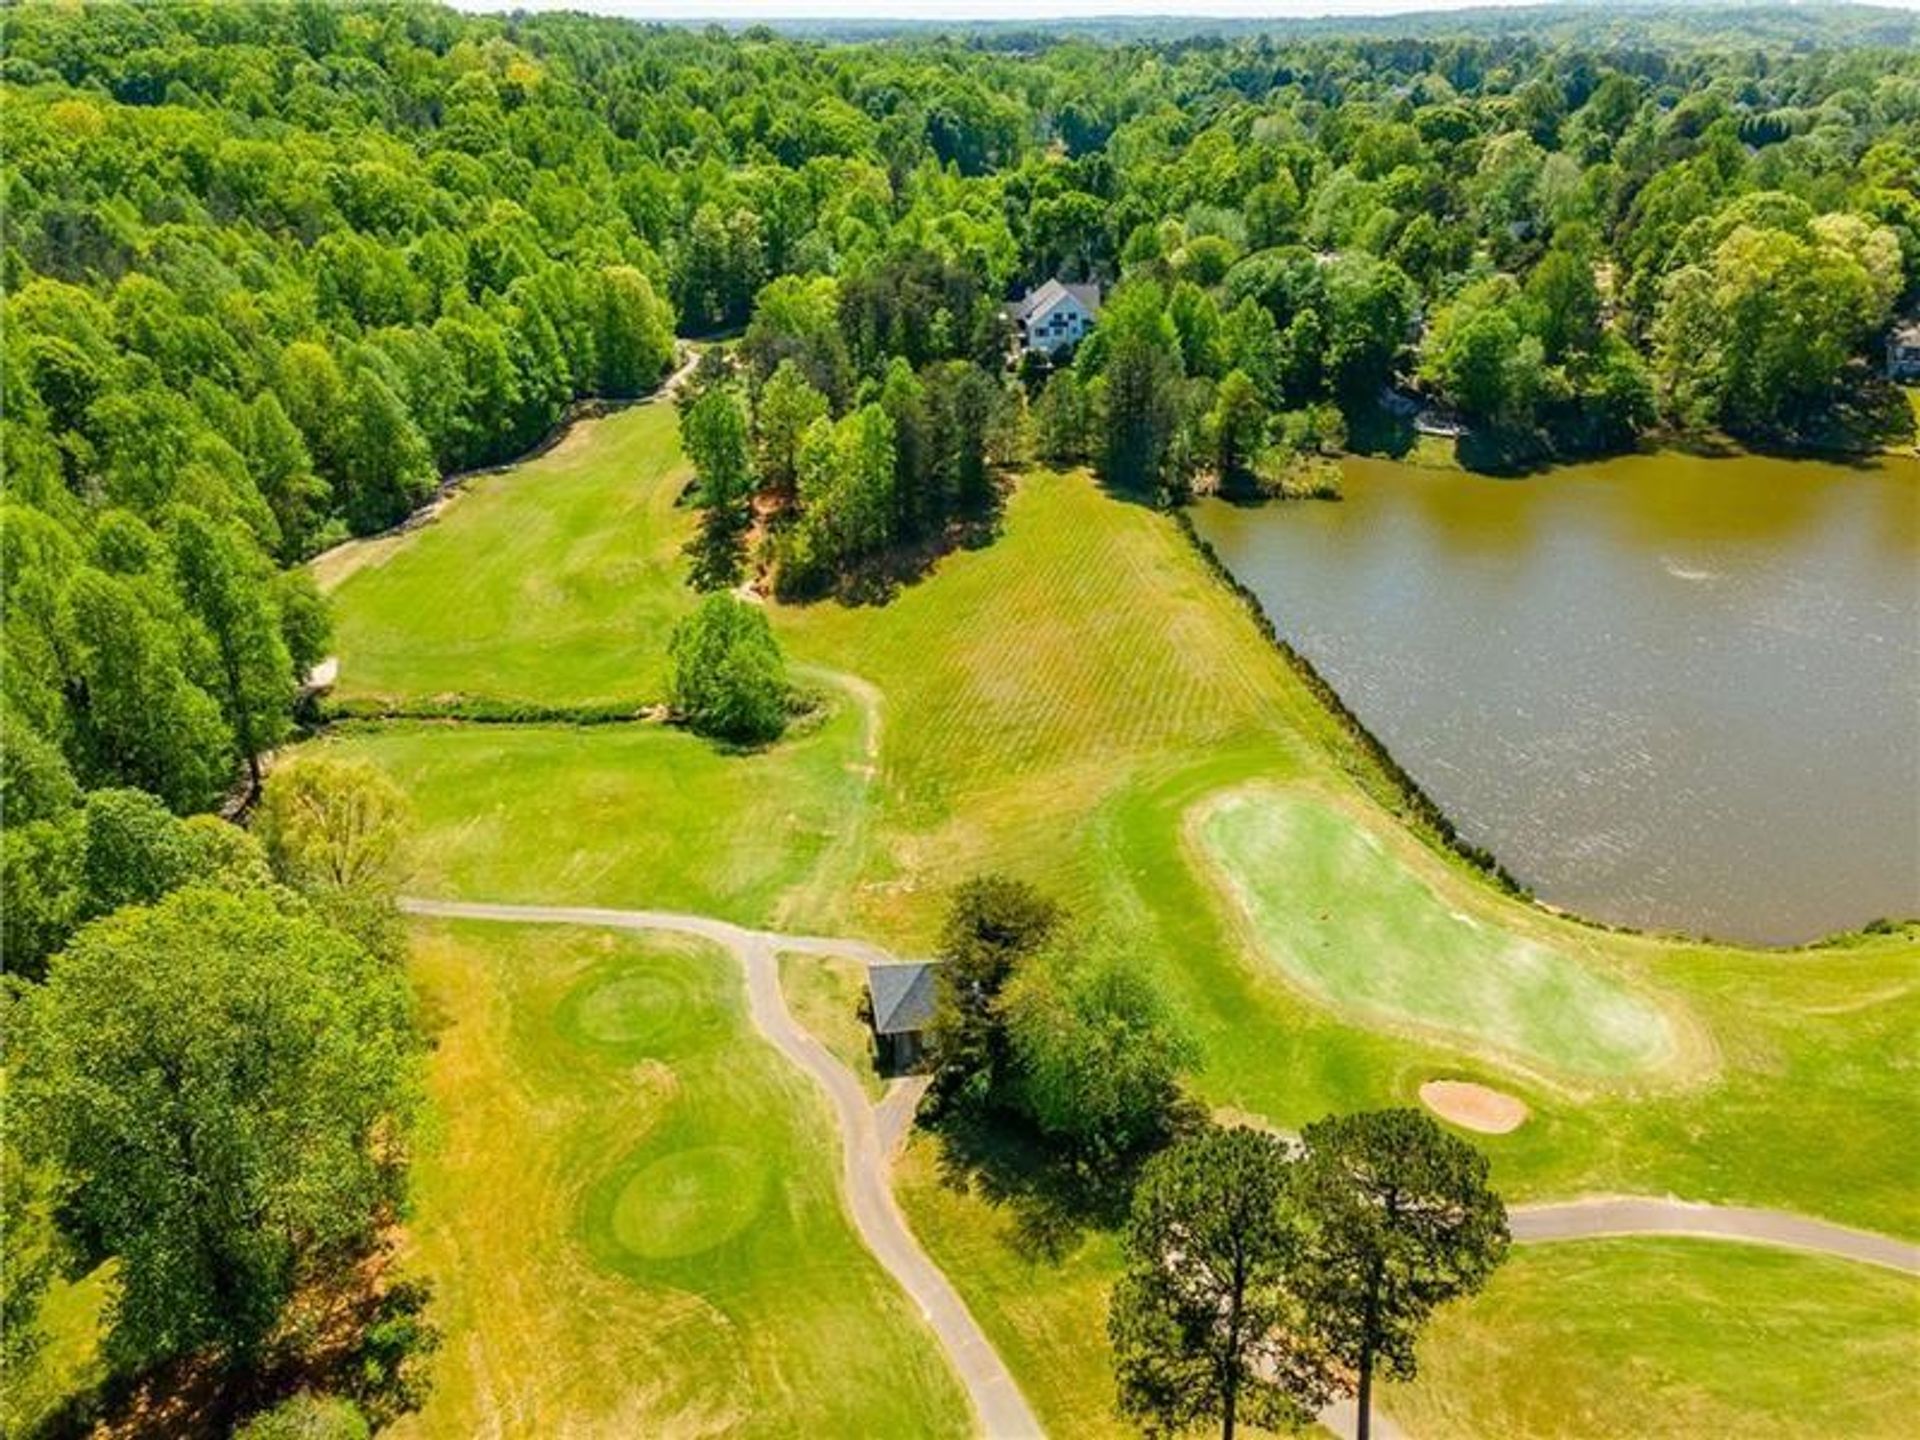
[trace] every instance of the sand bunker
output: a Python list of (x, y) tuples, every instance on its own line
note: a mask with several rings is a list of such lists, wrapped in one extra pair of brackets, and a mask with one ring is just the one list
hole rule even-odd
[(1441, 1118), (1460, 1127), (1487, 1134), (1503, 1134), (1513, 1131), (1528, 1118), (1529, 1112), (1526, 1104), (1517, 1098), (1478, 1084), (1460, 1081), (1434, 1080), (1422, 1084), (1418, 1093), (1422, 1102)]

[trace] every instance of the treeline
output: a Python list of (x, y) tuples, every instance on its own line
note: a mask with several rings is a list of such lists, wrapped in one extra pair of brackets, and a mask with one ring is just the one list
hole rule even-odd
[[(1305, 457), (1331, 445), (1392, 443), (1392, 409), (1430, 406), (1472, 429), (1467, 456), (1498, 463), (1620, 448), (1661, 422), (1682, 430), (1721, 428), (1770, 441), (1866, 444), (1913, 423), (1877, 371), (1888, 321), (1920, 294), (1920, 82), (1913, 56), (1690, 56), (1685, 67), (1644, 56), (1531, 55), (1491, 69), (1476, 46), (1400, 46), (1405, 88), (1388, 98), (1362, 83), (1338, 105), (1323, 97), (1335, 74), (1299, 75), (1206, 127), (1163, 119), (1164, 144), (1140, 146), (1122, 121), (1097, 153), (1059, 167), (1100, 175), (1115, 208), (1089, 208), (1064, 266), (1123, 278), (1090, 342), (1046, 387), (1035, 415), (1042, 454), (1094, 460), (1117, 484), (1179, 491), (1202, 476), (1229, 488), (1290, 489)], [(1128, 198), (1151, 188), (1161, 217), (1117, 227)], [(1189, 66), (1270, 58), (1269, 49), (1215, 48)], [(1351, 77), (1363, 51), (1346, 51), (1340, 78)]]
[[(302, 678), (328, 645), (321, 599), (283, 566), (404, 517), (446, 472), (509, 458), (544, 436), (575, 399), (649, 391), (672, 364), (674, 332), (740, 334), (688, 387), (683, 422), (703, 514), (694, 578), (721, 589), (760, 569), (783, 594), (862, 593), (943, 546), (993, 528), (1004, 466), (1031, 445), (1146, 494), (1216, 483), (1294, 494), (1323, 487), (1326, 453), (1393, 442), (1383, 394), (1456, 412), (1502, 460), (1621, 445), (1655, 422), (1797, 441), (1886, 423), (1878, 337), (1920, 291), (1920, 57), (1911, 49), (1477, 39), (952, 42), (935, 37), (841, 46), (560, 15), (470, 17), (424, 3), (172, 3), (9, 6), (0, 90), (8, 118), (0, 358), (5, 660), (0, 676), (6, 963), (22, 985), (8, 1090), (32, 1116), (35, 1224), (54, 1221), (83, 1260), (118, 1254), (113, 1358), (135, 1370), (211, 1353), (246, 1365), (272, 1348), (294, 1293), (364, 1247), (396, 1203), (412, 1034), (387, 939), (323, 895), (326, 872), (220, 822), (195, 820), (287, 737)], [(1054, 946), (1010, 995), (994, 1100), (1086, 1154), (1132, 1144), (1131, 1105), (1165, 1100), (1180, 1051), (1114, 957)], [(718, 602), (677, 647), (676, 702), (691, 723), (756, 742), (784, 723), (785, 670), (756, 625)], [(1079, 354), (1005, 370), (1003, 303), (1050, 276), (1103, 283), (1105, 312)], [(1021, 1047), (1114, 1020), (1114, 1065), (1093, 1075)], [(244, 1064), (261, 1026), (279, 1025), (306, 1060), (270, 1075)], [(92, 1106), (94, 1072), (122, 1077), (141, 1106)], [(209, 1081), (149, 1096), (156, 1073)], [(183, 1160), (203, 1135), (228, 1149)]]
[[(402, 796), (370, 767), (313, 755), (275, 771), (250, 832), (210, 815), (181, 820), (139, 789), (99, 789), (82, 796), (52, 750), (9, 736), (5, 754), (8, 841), (23, 832), (50, 862), (36, 889), (6, 888), (8, 1126), (1, 1151), (0, 1355), (8, 1374), (0, 1415), (8, 1434), (75, 1433), (164, 1409), (185, 1433), (220, 1433), (297, 1385), (337, 1394), (336, 1410), (365, 1430), (419, 1404), (435, 1334), (424, 1318), (428, 1290), (396, 1270), (392, 1228), (405, 1209), (407, 1163), (425, 1045), (403, 968), (404, 937), (395, 901), (408, 818)], [(100, 1384), (35, 1411), (34, 1362), (48, 1337), (40, 1302), (56, 1279), (81, 1279), (109, 1262)]]
[(295, 560), (343, 535), (386, 528), (421, 502), (439, 474), (509, 458), (538, 440), (578, 396), (638, 394), (656, 384), (671, 359), (673, 314), (656, 292), (662, 264), (611, 192), (612, 137), (584, 132), (569, 142), (568, 168), (604, 172), (600, 186), (561, 185), (548, 205), (529, 192), (534, 168), (555, 161), (537, 136), (512, 134), (524, 56), (456, 41), (460, 23), (428, 11), (344, 11), (318, 6), (23, 9), (10, 14), (6, 75), (9, 118), (6, 387), (10, 491), (50, 508), (63, 492), (147, 512), (180, 498), (243, 525), (266, 553)]
[(782, 277), (757, 296), (737, 357), (711, 351), (679, 397), (681, 438), (695, 470), (694, 500), (703, 512), (691, 579), (698, 589), (738, 584), (752, 560), (785, 598), (884, 591), (891, 572), (945, 546), (959, 528), (991, 529), (1003, 499), (996, 469), (1019, 456), (1024, 438), (1024, 397), (1000, 372), (1002, 333), (995, 306), (966, 269), (919, 252), (888, 256), (845, 277)]
[[(530, 192), (558, 134), (515, 124), (522, 88), (537, 78), (523, 52), (470, 33), (456, 17), (429, 9), (187, 6), (23, 8), (9, 12), (4, 79), (9, 131), (0, 434), (5, 456), (6, 722), (10, 746), (52, 747), (82, 788), (137, 786), (184, 814), (211, 807), (253, 760), (285, 737), (300, 679), (326, 648), (325, 610), (309, 584), (275, 570), (341, 537), (390, 526), (430, 494), (440, 473), (505, 458), (540, 438), (579, 395), (634, 395), (655, 385), (671, 361), (673, 322), (660, 262), (613, 193), (617, 143), (601, 124), (575, 135), (568, 152), (597, 182), (561, 187), (550, 206)], [(48, 849), (16, 834), (38, 817), (22, 813), (7, 835), (7, 876), (16, 895), (47, 888)]]

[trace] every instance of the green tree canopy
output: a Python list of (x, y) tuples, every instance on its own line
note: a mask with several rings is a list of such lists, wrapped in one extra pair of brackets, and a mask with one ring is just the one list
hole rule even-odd
[(245, 1357), (272, 1332), (303, 1273), (323, 1259), (367, 1245), (400, 1199), (401, 1125), (414, 1103), (416, 1051), (405, 984), (397, 971), (318, 922), (284, 892), (230, 893), (189, 886), (150, 908), (130, 908), (87, 927), (50, 965), (45, 982), (17, 1003), (12, 1095), (30, 1160), (51, 1164), (58, 1178), (56, 1213), (67, 1236), (88, 1258), (118, 1257), (108, 1345), (116, 1359), (139, 1366), (206, 1347)]
[(1064, 920), (1059, 905), (1026, 882), (1002, 874), (973, 876), (953, 890), (939, 941), (936, 1010), (928, 1031), (928, 1044), (937, 1067), (935, 1085), (942, 1097), (963, 1096), (975, 1104), (987, 1100), (1009, 1070), (1007, 1048), (999, 1014), (999, 997), (1018, 964), (1044, 946)]
[(674, 708), (690, 727), (703, 734), (742, 744), (764, 743), (778, 737), (786, 725), (788, 694), (784, 660), (762, 608), (722, 592), (708, 595), (694, 611), (676, 626), (671, 639), (671, 695)]
[(1327, 1118), (1306, 1127), (1300, 1192), (1312, 1236), (1299, 1268), (1299, 1284), (1320, 1341), (1339, 1363), (1357, 1377), (1361, 1438), (1367, 1435), (1375, 1373), (1405, 1382), (1416, 1375), (1415, 1339), (1434, 1308), (1479, 1289), (1505, 1258), (1509, 1240), (1505, 1208), (1489, 1186), (1486, 1158), (1417, 1109), (1398, 1109)]
[(411, 811), (405, 796), (379, 769), (364, 761), (339, 758), (323, 752), (301, 755), (274, 770), (254, 815), (254, 827), (275, 877), (307, 898), (331, 924), (361, 941), (374, 954), (398, 956), (403, 944), (396, 901), (407, 870)]
[(1311, 1337), (1308, 1312), (1292, 1282), (1308, 1239), (1287, 1144), (1277, 1136), (1244, 1128), (1209, 1128), (1152, 1158), (1139, 1178), (1123, 1243), (1126, 1268), (1110, 1302), (1108, 1330), (1114, 1351), (1120, 1412), (1157, 1433), (1175, 1433), (1215, 1421), (1223, 1440), (1231, 1440), (1243, 1422), (1274, 1432), (1305, 1428), (1336, 1389), (1336, 1375)]
[(1013, 1067), (1009, 1098), (1042, 1132), (1092, 1161), (1107, 1161), (1132, 1154), (1169, 1130), (1182, 1072), (1197, 1062), (1198, 1051), (1145, 961), (1110, 937), (1079, 936), (1062, 933), (1020, 963), (998, 999)]

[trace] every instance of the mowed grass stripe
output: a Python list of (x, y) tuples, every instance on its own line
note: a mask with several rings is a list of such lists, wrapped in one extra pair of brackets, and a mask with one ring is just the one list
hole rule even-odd
[(753, 924), (764, 924), (781, 896), (812, 873), (861, 801), (860, 715), (844, 703), (817, 728), (760, 754), (733, 755), (681, 730), (655, 725), (593, 727), (487, 726), (420, 722), (354, 730), (321, 743), (371, 761), (392, 776), (413, 799), (419, 833), (410, 888), (419, 894), (516, 902), (595, 903), (619, 907), (682, 909)]
[[(1206, 1051), (1193, 1085), (1206, 1103), (1294, 1127), (1331, 1112), (1413, 1102), (1420, 1081), (1444, 1074), (1480, 1079), (1522, 1096), (1534, 1114), (1516, 1133), (1484, 1139), (1500, 1187), (1517, 1201), (1614, 1190), (1773, 1205), (1909, 1236), (1920, 1226), (1905, 1135), (1911, 1129), (1920, 955), (1900, 936), (1795, 958), (1596, 932), (1497, 895), (1455, 861), (1413, 841), (1385, 813), (1397, 800), (1163, 516), (1106, 497), (1084, 474), (1024, 476), (999, 539), (989, 548), (950, 555), (886, 607), (770, 606), (775, 627), (796, 661), (864, 678), (883, 692), (879, 779), (866, 789), (856, 726), (832, 755), (805, 736), (754, 757), (699, 756), (663, 732), (528, 730), (511, 753), (434, 748), (453, 728), (418, 727), (394, 760), (432, 818), (421, 844), (439, 894), (682, 906), (798, 930), (865, 935), (911, 954), (930, 945), (951, 884), (975, 869), (1004, 869), (1041, 883), (1091, 918), (1117, 920), (1158, 956)], [(1687, 1073), (1549, 1087), (1495, 1049), (1479, 1056), (1421, 1030), (1376, 1027), (1308, 998), (1238, 933), (1230, 902), (1191, 843), (1187, 819), (1211, 799), (1255, 783), (1335, 802), (1455, 909), (1492, 929), (1565, 952), (1641, 992), (1673, 996), (1701, 1044)], [(1115, 1257), (1110, 1234), (1035, 1237), (1014, 1208), (908, 1178), (901, 1193), (917, 1232), (965, 1296), (1045, 1418), (1072, 1433), (1099, 1433), (1112, 1397), (1101, 1315)], [(823, 853), (845, 866), (845, 884), (805, 886)], [(821, 834), (843, 835), (861, 794), (869, 800), (851, 844), (826, 851)], [(525, 766), (524, 779), (492, 780), (487, 766)]]
[(436, 1318), (447, 1333), (425, 1409), (394, 1428), (395, 1435), (966, 1435), (971, 1413), (930, 1332), (852, 1232), (838, 1190), (838, 1147), (822, 1097), (749, 1028), (740, 978), (730, 957), (698, 941), (566, 928), (446, 924), (417, 925), (413, 966), (431, 1011), (445, 1016), (430, 1071), (439, 1124), (420, 1147), (412, 1260), (436, 1282)]
[[(1492, 1144), (1498, 1178), (1518, 1199), (1622, 1188), (1777, 1206), (1909, 1235), (1920, 1223), (1900, 1135), (1911, 1127), (1920, 950), (1897, 935), (1841, 952), (1782, 957), (1609, 934), (1565, 922), (1495, 894), (1453, 861), (1409, 840), (1340, 766), (1350, 744), (1164, 517), (1105, 495), (1084, 474), (1024, 476), (993, 545), (950, 555), (884, 607), (769, 607), (795, 660), (865, 678), (881, 691), (879, 776), (868, 785), (853, 702), (842, 696), (827, 727), (750, 757), (722, 756), (689, 737), (648, 727), (491, 731), (422, 725), (340, 738), (400, 775), (422, 813), (420, 892), (483, 899), (672, 906), (804, 931), (859, 934), (916, 954), (932, 945), (950, 886), (975, 869), (1005, 869), (1046, 886), (1088, 916), (1122, 922), (1160, 956), (1206, 1048), (1196, 1083), (1206, 1100), (1297, 1126), (1330, 1111), (1412, 1101), (1422, 1079), (1458, 1073), (1522, 1095), (1535, 1118)], [(1333, 798), (1459, 911), (1492, 930), (1563, 952), (1642, 993), (1670, 998), (1686, 1019), (1691, 1063), (1682, 1074), (1593, 1078), (1583, 1099), (1541, 1084), (1497, 1047), (1477, 1055), (1423, 1033), (1376, 1027), (1307, 998), (1238, 931), (1232, 904), (1187, 838), (1193, 809), (1251, 782)], [(1333, 916), (1359, 946), (1367, 915), (1343, 897)], [(1065, 695), (1012, 718), (999, 695)], [(464, 523), (457, 506), (439, 527), (453, 537)], [(823, 857), (841, 879), (814, 885)]]
[[(1037, 472), (1024, 477), (1011, 503), (1003, 536), (990, 548), (947, 556), (932, 577), (905, 589), (886, 608), (779, 607), (775, 624), (798, 655), (858, 671), (888, 695), (882, 803), (894, 857), (924, 869), (930, 856), (947, 855), (950, 874), (981, 862), (1028, 870), (1071, 894), (1086, 894), (1097, 880), (1078, 864), (1077, 844), (1104, 798), (1125, 786), (1140, 767), (1160, 768), (1239, 736), (1261, 736), (1280, 765), (1302, 756), (1300, 737), (1285, 726), (1291, 683), (1233, 597), (1220, 590), (1155, 512), (1113, 501), (1081, 474)], [(882, 927), (905, 944), (924, 943), (936, 917), (926, 891), (878, 887), (854, 901), (854, 921)]]

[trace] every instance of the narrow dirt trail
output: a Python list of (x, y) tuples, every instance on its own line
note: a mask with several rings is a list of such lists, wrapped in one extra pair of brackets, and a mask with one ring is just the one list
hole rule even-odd
[(857, 776), (859, 803), (849, 808), (835, 834), (806, 875), (782, 896), (772, 918), (782, 926), (797, 918), (833, 914), (832, 898), (853, 889), (875, 824), (874, 798), (881, 770), (884, 698), (879, 688), (859, 675), (829, 667), (795, 664), (794, 674), (835, 687), (851, 700), (860, 717), (861, 734), (859, 759), (847, 767)]
[(1024, 1440), (1044, 1434), (1012, 1375), (947, 1278), (921, 1248), (898, 1209), (889, 1181), (890, 1157), (882, 1139), (876, 1113), (853, 1074), (790, 1017), (780, 986), (777, 957), (780, 950), (853, 956), (865, 960), (893, 959), (887, 952), (862, 942), (755, 931), (713, 918), (669, 912), (406, 900), (401, 908), (414, 915), (511, 923), (564, 924), (636, 930), (662, 930), (695, 935), (721, 945), (736, 957), (744, 973), (752, 1022), (765, 1038), (826, 1091), (842, 1141), (844, 1195), (863, 1242), (920, 1309), (970, 1397), (983, 1432), (997, 1440)]

